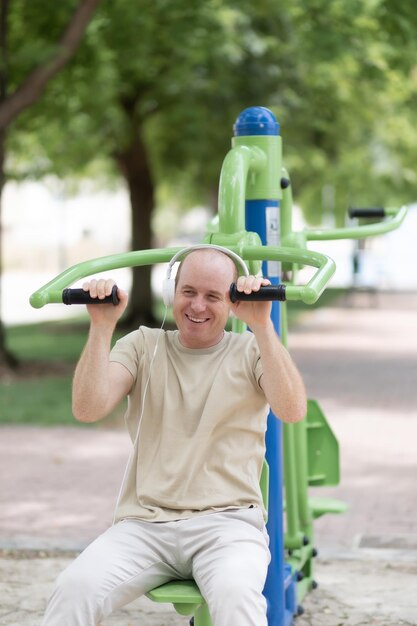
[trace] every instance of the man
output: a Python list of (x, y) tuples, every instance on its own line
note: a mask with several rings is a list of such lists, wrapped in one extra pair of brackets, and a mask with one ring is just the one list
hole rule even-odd
[[(154, 330), (142, 327), (126, 336), (110, 351), (114, 329), (127, 304), (127, 294), (119, 290), (120, 305), (87, 306), (91, 321), (88, 340), (75, 372), (73, 388), (73, 413), (78, 420), (89, 423), (104, 418), (124, 396), (130, 397), (126, 423), (134, 446), (118, 501), (114, 525), (87, 548), (59, 578), (45, 615), (43, 626), (95, 626), (109, 613), (168, 580), (194, 578), (207, 602), (214, 626), (266, 626), (266, 602), (262, 594), (270, 557), (259, 480), (265, 450), (264, 441), (268, 404), (277, 416), (288, 422), (303, 419), (306, 409), (305, 387), (297, 370), (276, 334), (270, 318), (271, 302), (229, 302), (229, 286), (238, 276), (233, 259), (218, 250), (207, 248), (190, 251), (179, 266), (173, 308), (177, 331)], [(260, 277), (242, 276), (237, 279), (238, 290), (249, 294), (270, 282)], [(98, 280), (83, 286), (94, 297), (102, 298), (110, 294), (113, 280)], [(253, 330), (242, 334), (224, 332), (230, 310)]]

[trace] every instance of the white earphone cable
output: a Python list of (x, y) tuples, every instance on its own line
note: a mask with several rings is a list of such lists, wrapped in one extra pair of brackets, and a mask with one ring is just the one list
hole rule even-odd
[(142, 404), (136, 434), (126, 465), (120, 487), (116, 500), (116, 503), (113, 516), (113, 524), (114, 526), (117, 511), (130, 467), (133, 460), (140, 433), (140, 429), (144, 412), (146, 397), (151, 375), (153, 363), (156, 355), (160, 339), (163, 333), (163, 329), (166, 319), (168, 307), (166, 305), (161, 326), (158, 335), (154, 350), (149, 365), (149, 371), (142, 396)]

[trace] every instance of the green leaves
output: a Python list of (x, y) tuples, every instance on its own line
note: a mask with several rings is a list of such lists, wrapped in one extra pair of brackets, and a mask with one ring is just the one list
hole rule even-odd
[[(116, 152), (128, 145), (134, 133), (140, 133), (145, 140), (156, 184), (166, 191), (158, 197), (175, 194), (181, 206), (212, 200), (218, 181), (221, 164), (230, 143), (233, 121), (244, 107), (260, 104), (272, 108), (280, 121), (284, 144), (284, 159), (292, 177), (296, 202), (301, 203), (310, 221), (320, 222), (323, 187), (333, 185), (336, 202), (325, 207), (342, 216), (348, 203), (387, 202), (397, 204), (414, 198), (417, 133), (417, 19), (413, 1), (397, 3), (392, 0), (292, 0), (288, 3), (221, 0), (107, 0), (99, 7), (71, 64), (52, 81), (40, 102), (20, 118), (9, 138), (9, 148), (19, 159), (9, 160), (9, 175), (14, 175), (14, 163), (19, 163), (19, 173), (31, 175), (34, 170), (55, 172), (60, 176), (87, 175), (106, 164), (102, 172), (118, 174), (113, 160)], [(30, 3), (15, 0), (10, 28), (14, 52), (9, 65), (11, 85), (16, 85), (32, 65), (51, 54), (57, 38), (76, 3), (68, 7), (41, 1)]]

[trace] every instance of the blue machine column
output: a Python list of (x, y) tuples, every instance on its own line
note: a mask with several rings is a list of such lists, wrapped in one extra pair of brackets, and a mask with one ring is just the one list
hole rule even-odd
[[(234, 144), (247, 142), (251, 145), (257, 145), (268, 152), (273, 152), (273, 158), (269, 160), (280, 167), (273, 171), (266, 171), (267, 178), (275, 177), (273, 181), (268, 181), (253, 193), (247, 188), (245, 207), (246, 219), (246, 230), (258, 233), (264, 245), (279, 245), (279, 202), (281, 198), (280, 179), (281, 149), (281, 139), (279, 135), (279, 124), (271, 111), (262, 107), (253, 107), (243, 111), (236, 120), (234, 127)], [(293, 617), (292, 610), (286, 610), (286, 580), (288, 576), (284, 561), (283, 494), (282, 438), (282, 424), (271, 411), (268, 417), (266, 441), (266, 456), (270, 472), (269, 507), (267, 528), (270, 538), (270, 547), (272, 558), (264, 591), (268, 605), (268, 626), (287, 626), (292, 623)], [(262, 274), (274, 284), (280, 284), (280, 264), (276, 262), (263, 262)], [(271, 316), (276, 330), (280, 335), (280, 302), (273, 302)], [(250, 196), (264, 193), (269, 195), (254, 198)]]

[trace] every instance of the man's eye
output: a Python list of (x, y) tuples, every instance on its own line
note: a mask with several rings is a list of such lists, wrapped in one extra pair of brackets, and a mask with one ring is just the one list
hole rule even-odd
[(182, 293), (187, 296), (191, 296), (195, 293), (191, 290), (187, 289), (184, 289)]

